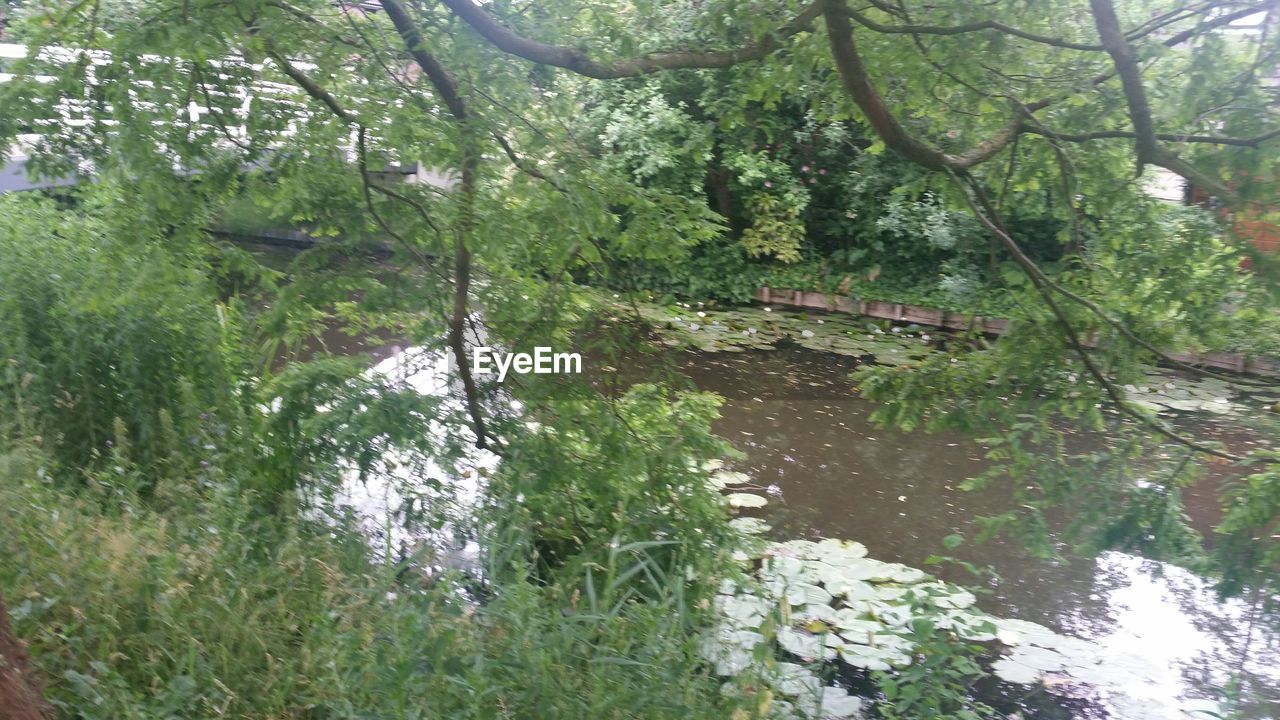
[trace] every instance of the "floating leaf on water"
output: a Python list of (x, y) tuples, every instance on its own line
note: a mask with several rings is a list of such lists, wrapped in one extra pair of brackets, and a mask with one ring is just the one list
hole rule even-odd
[(852, 541), (833, 539), (825, 539), (815, 544), (807, 557), (813, 560), (819, 560), (830, 564), (837, 565), (844, 561), (862, 558), (867, 555), (867, 548), (861, 543)]
[(793, 663), (783, 662), (778, 664), (777, 688), (781, 693), (794, 697), (801, 697), (808, 696), (817, 698), (823, 686), (821, 680), (811, 671), (806, 667)]
[[(1008, 645), (1031, 644), (1047, 647), (1053, 647), (1061, 636), (1044, 626), (1037, 623), (1011, 618), (993, 618), (992, 620), (996, 627), (1001, 641)], [(1013, 641), (1008, 643), (1007, 639)]]
[(767, 499), (761, 496), (748, 493), (731, 493), (726, 498), (730, 506), (734, 508), (757, 508), (764, 507), (767, 503)]
[(714, 488), (719, 489), (734, 485), (738, 485), (747, 483), (751, 480), (750, 476), (744, 473), (735, 471), (719, 471), (710, 475), (709, 482)]
[(1184, 702), (1180, 709), (1185, 717), (1191, 720), (1209, 720), (1223, 717), (1221, 707), (1219, 703), (1215, 701), (1207, 699), (1195, 699)]
[(907, 588), (886, 585), (882, 585), (875, 588), (876, 595), (876, 599), (888, 603), (892, 603), (904, 600), (908, 594)]
[(806, 573), (806, 567), (803, 561), (794, 557), (781, 555), (768, 558), (762, 568), (761, 575), (765, 580), (775, 579), (782, 580), (786, 586), (801, 582), (801, 577)]
[(839, 621), (839, 611), (828, 604), (824, 603), (812, 603), (806, 605), (801, 609), (795, 613), (795, 617), (802, 621), (809, 621), (816, 620), (832, 626), (838, 625)]
[(911, 584), (921, 582), (931, 577), (922, 570), (897, 563), (891, 563), (886, 566), (884, 574), (871, 578), (873, 581), (888, 581), (903, 584)]
[(795, 583), (786, 588), (786, 598), (791, 605), (796, 606), (815, 604), (827, 604), (831, 602), (833, 596), (821, 587), (807, 583)]
[(1065, 660), (1061, 654), (1052, 650), (1031, 645), (1022, 645), (1015, 648), (1009, 655), (1009, 659), (1022, 665), (1046, 672), (1051, 671), (1057, 671), (1065, 669)]
[(862, 698), (851, 695), (843, 688), (828, 686), (823, 688), (819, 710), (822, 720), (845, 720), (860, 717), (862, 713), (864, 702)]
[(881, 603), (872, 603), (871, 608), (873, 616), (886, 625), (897, 627), (904, 627), (914, 618), (914, 609), (908, 605)]
[(772, 609), (772, 605), (765, 599), (749, 595), (719, 596), (716, 601), (720, 612), (727, 618), (731, 625), (741, 628), (757, 629)]
[(835, 625), (838, 629), (839, 634), (850, 642), (858, 644), (872, 644), (874, 635), (884, 630), (885, 626), (877, 621), (854, 617), (855, 613), (846, 609), (841, 609), (838, 614)]
[(759, 633), (748, 630), (736, 630), (728, 626), (721, 626), (715, 635), (705, 638), (701, 648), (703, 657), (716, 665), (716, 673), (721, 676), (736, 675), (751, 666), (754, 658), (754, 649), (764, 642), (764, 636)]
[(785, 542), (775, 543), (768, 548), (767, 554), (775, 556), (785, 556), (799, 559), (805, 557), (812, 552), (812, 548), (817, 544), (812, 541), (804, 540), (791, 540)]
[(867, 670), (879, 670), (886, 671), (892, 669), (890, 662), (895, 656), (890, 652), (866, 645), (853, 644), (844, 646), (839, 652), (840, 658), (849, 665)]
[(997, 639), (996, 628), (995, 624), (985, 617), (976, 615), (962, 615), (954, 619), (953, 628), (962, 639), (978, 642), (989, 642)]
[(738, 517), (729, 521), (729, 526), (741, 533), (751, 535), (756, 535), (765, 533), (773, 528), (770, 524), (761, 519), (752, 517)]
[(806, 633), (791, 627), (780, 627), (777, 632), (777, 640), (779, 645), (788, 652), (807, 661), (822, 659), (832, 659), (835, 655), (835, 649), (826, 647), (819, 636)]
[(1032, 684), (1037, 682), (1042, 675), (1041, 671), (1014, 661), (1008, 658), (1001, 658), (992, 665), (992, 670), (998, 677), (1007, 682), (1018, 684)]

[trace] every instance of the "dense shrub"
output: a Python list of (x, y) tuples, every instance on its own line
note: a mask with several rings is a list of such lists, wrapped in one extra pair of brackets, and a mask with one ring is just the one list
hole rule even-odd
[(33, 195), (0, 197), (0, 342), (0, 413), (6, 434), (40, 438), (63, 467), (82, 468), (105, 462), (134, 464), (148, 473), (178, 459), (195, 457), (203, 438), (227, 432), (235, 413), (236, 368), (231, 349), (236, 342), (230, 308), (218, 304), (206, 278), (157, 246), (161, 238), (117, 238), (94, 214), (61, 211), (53, 201)]
[[(107, 513), (93, 495), (40, 480), (44, 465), (40, 456), (21, 451), (0, 455), (0, 503), (7, 517), (0, 525), (0, 579), (18, 634), (28, 641), (59, 717), (89, 720), (172, 718), (582, 718), (725, 718), (733, 709), (697, 656), (699, 614), (681, 601), (679, 577), (641, 603), (627, 602), (621, 583), (598, 583), (598, 595), (575, 597), (568, 590), (513, 580), (481, 607), (463, 601), (456, 584), (444, 578), (429, 585), (412, 571), (371, 561), (361, 531), (338, 520), (325, 524), (255, 512), (256, 496), (243, 490), (207, 497), (176, 492), (158, 511), (155, 501), (128, 497)], [(644, 559), (643, 548), (621, 548), (600, 557), (600, 577), (618, 578)]]

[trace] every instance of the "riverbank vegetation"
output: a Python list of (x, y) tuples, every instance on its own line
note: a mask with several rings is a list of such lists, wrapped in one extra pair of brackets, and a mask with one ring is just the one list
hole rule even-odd
[[(84, 187), (0, 198), (0, 605), (33, 653), (23, 680), (63, 718), (788, 718), (792, 717), (979, 718), (996, 712), (976, 688), (1016, 640), (948, 625), (963, 590), (924, 594), (919, 617), (890, 608), (926, 576), (910, 567), (867, 578), (825, 575), (820, 555), (781, 571), (727, 508), (765, 504), (761, 495), (722, 497), (713, 468), (738, 452), (713, 432), (720, 400), (688, 387), (663, 354), (668, 343), (716, 350), (794, 342), (866, 360), (855, 376), (882, 424), (901, 430), (958, 430), (984, 439), (993, 468), (967, 485), (1007, 487), (1009, 509), (961, 530), (974, 537), (1004, 533), (1043, 557), (1119, 549), (1195, 569), (1229, 596), (1249, 595), (1270, 612), (1280, 583), (1280, 488), (1276, 450), (1228, 447), (1158, 413), (1218, 400), (1146, 387), (1154, 365), (1203, 376), (1169, 353), (1228, 349), (1261, 356), (1280, 352), (1275, 263), (1236, 233), (1230, 212), (1272, 217), (1277, 166), (1273, 79), (1280, 53), (1276, 3), (901, 4), (795, 3), (380, 3), (337, 8), (327, 1), (25, 5), (8, 27), (32, 52), (9, 64), (0, 94), (0, 141), (25, 141), (33, 171), (93, 170)], [(734, 309), (764, 284), (1009, 317), (1011, 331), (998, 341), (970, 331), (936, 338), (845, 318), (823, 330)], [(582, 349), (599, 367), (584, 376), (475, 377), (468, 355), (477, 345)], [(1209, 536), (1190, 528), (1181, 496), (1209, 461), (1248, 468), (1223, 488)], [(309, 235), (310, 248), (266, 263), (227, 238), (281, 226)], [(1152, 198), (1142, 177), (1160, 167), (1215, 199), (1196, 207)], [(1040, 648), (1013, 682), (1038, 683), (1065, 660)], [(726, 603), (769, 605), (724, 642)], [(1235, 395), (1269, 397), (1265, 380), (1214, 376)], [(357, 499), (372, 488), (387, 498), (371, 526)], [(1106, 434), (1105, 446), (1081, 452), (1069, 434)], [(871, 627), (865, 643), (826, 630)], [(393, 371), (369, 369), (395, 343)], [(847, 558), (858, 572), (884, 569), (860, 556)], [(765, 584), (749, 601), (725, 589)], [(1262, 31), (1228, 27), (1262, 14)], [(830, 708), (802, 699), (813, 683)], [(675, 315), (649, 300), (691, 304)]]

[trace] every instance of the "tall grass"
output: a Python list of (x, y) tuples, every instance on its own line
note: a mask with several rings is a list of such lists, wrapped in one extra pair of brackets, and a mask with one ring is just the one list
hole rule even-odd
[(212, 286), (200, 272), (179, 262), (150, 238), (116, 238), (105, 222), (92, 214), (66, 211), (47, 198), (26, 195), (0, 197), (0, 417), (0, 434), (40, 439), (53, 458), (70, 469), (126, 460), (148, 472), (162, 471), (178, 459), (197, 459), (210, 434), (226, 433), (233, 422), (235, 371), (228, 352), (238, 339), (229, 335), (225, 308), (217, 306)]
[(160, 512), (153, 501), (125, 503), (108, 512), (92, 497), (40, 479), (40, 457), (18, 450), (0, 457), (0, 503), (9, 514), (0, 527), (0, 585), (9, 600), (16, 629), (29, 642), (59, 716), (87, 719), (164, 718), (724, 718), (731, 710), (697, 655), (699, 621), (679, 599), (679, 582), (658, 582), (670, 591), (638, 601), (625, 578), (656, 570), (642, 546), (620, 547), (600, 564), (590, 593), (517, 581), (491, 588), (490, 602), (477, 606), (464, 602), (456, 584), (446, 579), (405, 584), (397, 569), (372, 563), (359, 531), (340, 525), (321, 525), (252, 512), (253, 497), (233, 492), (174, 498)]
[[(30, 196), (0, 199), (0, 543), (0, 583), (17, 633), (27, 641), (59, 717), (83, 720), (177, 719), (558, 718), (727, 718), (737, 709), (697, 652), (709, 621), (708, 569), (725, 559), (723, 513), (694, 461), (724, 450), (708, 429), (716, 404), (702, 395), (673, 399), (651, 387), (613, 406), (572, 400), (552, 405), (543, 420), (594, 428), (595, 433), (524, 434), (490, 486), (512, 496), (487, 504), (486, 523), (503, 534), (486, 543), (492, 562), (480, 579), (421, 575), (413, 567), (379, 564), (358, 527), (345, 519), (302, 516), (294, 491), (302, 480), (330, 490), (344, 464), (370, 471), (394, 449), (439, 458), (444, 443), (430, 430), (442, 412), (435, 401), (371, 379), (356, 381), (360, 361), (330, 359), (289, 368), (267, 381), (244, 371), (242, 339), (203, 274), (151, 238), (121, 238), (116, 224)], [(554, 568), (537, 551), (551, 540), (562, 548)], [(571, 525), (561, 523), (566, 501), (575, 516)]]

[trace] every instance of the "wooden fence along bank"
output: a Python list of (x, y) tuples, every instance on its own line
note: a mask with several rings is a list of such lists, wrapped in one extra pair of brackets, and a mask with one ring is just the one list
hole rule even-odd
[[(972, 316), (960, 313), (897, 303), (859, 300), (851, 297), (821, 292), (761, 287), (754, 293), (757, 301), (768, 304), (846, 313), (876, 318), (956, 330), (977, 329), (988, 335), (1001, 335), (1008, 331), (1011, 322), (1005, 318)], [(1280, 379), (1280, 359), (1264, 357), (1248, 358), (1238, 353), (1170, 353), (1170, 357), (1185, 363), (1208, 368)], [(1091, 338), (1086, 338), (1086, 344), (1091, 344)]]

